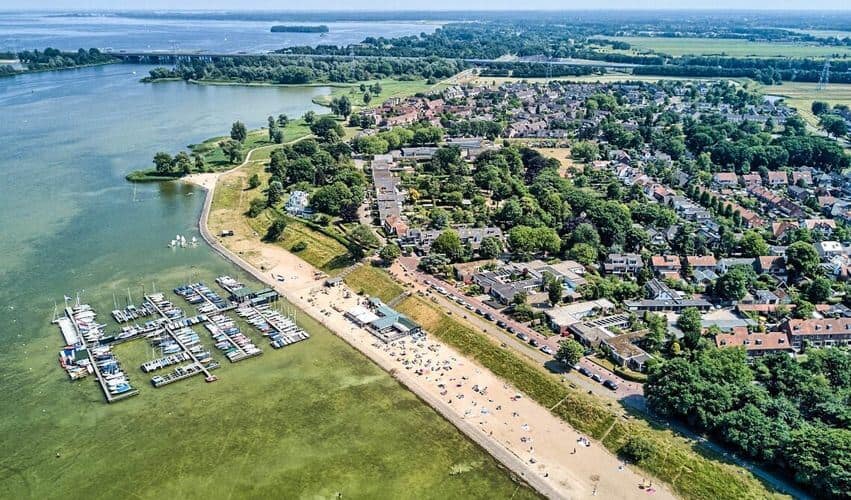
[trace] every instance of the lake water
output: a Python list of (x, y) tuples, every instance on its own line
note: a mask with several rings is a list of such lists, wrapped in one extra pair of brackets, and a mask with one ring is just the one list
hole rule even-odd
[(0, 51), (9, 50), (14, 51), (50, 47), (75, 51), (79, 48), (94, 48), (132, 51), (141, 50), (201, 50), (223, 52), (266, 52), (288, 46), (325, 44), (342, 45), (361, 42), (367, 35), (388, 38), (433, 32), (440, 24), (435, 22), (389, 21), (385, 22), (321, 22), (329, 27), (329, 32), (323, 35), (316, 33), (270, 33), (270, 27), (276, 24), (321, 24), (316, 23), (288, 22), (284, 15), (278, 20), (198, 20), (124, 17), (117, 15), (91, 17), (59, 16), (42, 13), (0, 13)]
[[(197, 378), (154, 390), (137, 366), (155, 356), (142, 340), (117, 347), (117, 352), (140, 396), (108, 406), (92, 378), (70, 383), (56, 361), (62, 338), (51, 321), (55, 305), (78, 293), (101, 313), (99, 320), (110, 323), (107, 313), (130, 292), (137, 303), (144, 290), (168, 290), (180, 283), (202, 280), (211, 284), (218, 274), (244, 275), (205, 246), (171, 250), (165, 245), (177, 234), (200, 237), (196, 226), (204, 193), (182, 183), (139, 185), (136, 190), (123, 180), (127, 172), (149, 165), (156, 150), (175, 152), (191, 143), (226, 132), (237, 118), (253, 128), (263, 125), (268, 114), (298, 116), (315, 107), (310, 99), (330, 91), (326, 88), (204, 86), (179, 83), (139, 84), (148, 67), (127, 64), (0, 78), (0, 312), (0, 438), (0, 498), (111, 498), (135, 495), (147, 498), (232, 497), (331, 498), (341, 491), (348, 497), (434, 497), (436, 491), (449, 497), (508, 498), (518, 488), (494, 460), (358, 352), (301, 314), (298, 321), (313, 334), (311, 340), (276, 352), (255, 332), (247, 331), (266, 352), (262, 356), (233, 366), (216, 353), (215, 358), (224, 364), (214, 385)], [(521, 498), (533, 495), (528, 489), (520, 488)]]

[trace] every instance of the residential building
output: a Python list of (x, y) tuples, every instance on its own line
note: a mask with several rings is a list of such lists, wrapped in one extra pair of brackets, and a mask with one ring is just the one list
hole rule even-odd
[(606, 274), (622, 276), (627, 275), (634, 276), (640, 272), (644, 265), (641, 256), (633, 253), (625, 254), (609, 253), (603, 267)]
[(851, 345), (851, 318), (831, 318), (829, 319), (790, 319), (784, 325), (785, 332), (789, 335), (790, 342), (795, 349), (801, 349), (805, 342), (814, 347), (846, 346)]
[(737, 327), (728, 333), (720, 333), (715, 336), (715, 343), (718, 348), (740, 347), (744, 348), (748, 356), (753, 357), (778, 352), (793, 353), (793, 348), (789, 341), (787, 333), (783, 332), (770, 332), (766, 333), (752, 332), (746, 327)]

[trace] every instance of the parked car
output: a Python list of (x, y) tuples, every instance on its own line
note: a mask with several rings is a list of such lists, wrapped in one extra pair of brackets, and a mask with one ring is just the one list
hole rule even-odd
[(587, 369), (584, 367), (579, 367), (578, 370), (579, 373), (585, 376), (591, 377), (591, 372)]
[(482, 316), (483, 312), (481, 309), (477, 308), (476, 310), (475, 308), (475, 313)]
[(554, 352), (550, 346), (546, 345), (544, 345), (544, 346), (540, 348), (540, 351), (544, 353), (549, 355), (553, 355), (555, 353)]
[(483, 317), (489, 321), (493, 321), (494, 319), (494, 317), (489, 313), (485, 313)]
[(496, 323), (498, 327), (503, 328), (505, 328), (507, 325), (504, 321), (500, 320), (499, 319)]
[(525, 342), (526, 342), (529, 340), (529, 336), (523, 333), (518, 333), (517, 336), (517, 338)]
[(510, 326), (508, 326), (507, 329), (507, 331), (513, 334), (516, 332), (514, 328)]
[(601, 376), (595, 373), (591, 376), (592, 380), (596, 381), (597, 382), (602, 382), (602, 380)]
[(614, 391), (618, 389), (618, 384), (612, 381), (607, 379), (603, 383), (604, 386)]
[(538, 347), (539, 345), (538, 341), (535, 339), (533, 338), (529, 340), (529, 344), (534, 347)]

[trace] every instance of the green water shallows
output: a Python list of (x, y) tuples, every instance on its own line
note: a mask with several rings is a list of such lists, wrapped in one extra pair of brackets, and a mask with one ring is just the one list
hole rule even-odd
[(353, 349), (303, 315), (298, 318), (313, 335), (310, 340), (276, 352), (255, 332), (247, 331), (266, 352), (262, 357), (231, 366), (216, 353), (223, 366), (214, 385), (195, 379), (154, 390), (136, 367), (152, 353), (141, 340), (116, 348), (141, 395), (109, 406), (91, 378), (70, 384), (55, 360), (62, 339), (50, 322), (54, 302), (62, 303), (62, 295), (79, 293), (107, 319), (114, 300), (123, 301), (128, 288), (138, 303), (143, 290), (166, 289), (190, 280), (212, 281), (220, 273), (246, 277), (204, 246), (170, 251), (165, 244), (177, 234), (199, 237), (196, 224), (204, 193), (183, 184), (142, 185), (134, 189), (122, 180), (126, 172), (146, 165), (155, 150), (171, 151), (226, 130), (234, 119), (242, 119), (251, 127), (261, 126), (269, 114), (286, 113), (294, 117), (312, 108), (311, 97), (329, 92), (322, 88), (284, 89), (193, 86), (182, 84), (145, 85), (136, 83), (146, 67), (112, 66), (0, 80), (0, 260), (0, 438), (0, 498), (103, 497), (232, 497), (331, 498), (339, 491), (349, 498), (430, 498), (535, 496), (533, 492), (512, 482), (508, 473), (443, 419)]

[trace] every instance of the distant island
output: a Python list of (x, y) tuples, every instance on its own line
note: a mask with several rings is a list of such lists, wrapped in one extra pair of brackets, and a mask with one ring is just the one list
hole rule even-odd
[(298, 33), (328, 33), (329, 29), (327, 25), (276, 25), (271, 27), (271, 32)]

